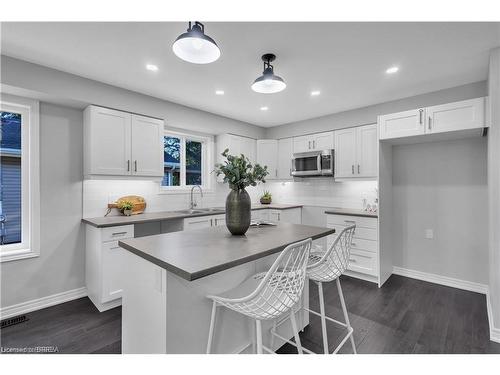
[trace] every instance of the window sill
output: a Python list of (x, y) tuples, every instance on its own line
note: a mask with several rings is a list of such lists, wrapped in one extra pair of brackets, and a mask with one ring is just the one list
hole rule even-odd
[(0, 263), (25, 259), (37, 257), (40, 255), (39, 252), (32, 251), (31, 249), (17, 249), (15, 250), (0, 250)]

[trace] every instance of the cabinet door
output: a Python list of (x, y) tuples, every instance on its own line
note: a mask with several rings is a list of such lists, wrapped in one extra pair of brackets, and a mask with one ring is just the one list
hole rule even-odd
[(188, 218), (184, 219), (184, 230), (192, 230), (196, 229), (207, 228), (212, 226), (212, 216), (201, 216), (203, 217), (198, 217)]
[(136, 115), (132, 115), (132, 124), (131, 128), (132, 140), (132, 174), (140, 176), (163, 176), (163, 120), (155, 119)]
[(251, 162), (251, 163), (255, 163), (256, 161), (256, 140), (254, 139), (244, 137), (240, 137), (239, 142), (239, 147), (240, 153), (244, 154)]
[(281, 210), (280, 217), (280, 221), (295, 224), (301, 224), (301, 208), (290, 208), (292, 209), (287, 209)]
[(274, 222), (280, 222), (281, 220), (281, 210), (275, 210), (271, 209), (270, 211), (269, 209), (269, 221)]
[(355, 171), (357, 177), (376, 177), (378, 174), (378, 145), (377, 128), (376, 123), (372, 125), (368, 125), (356, 128), (356, 135), (357, 145), (356, 149), (357, 153), (356, 159), (357, 163)]
[(293, 140), (293, 153), (298, 153), (307, 152), (311, 150), (312, 148), (312, 141), (310, 136), (302, 136), (298, 137), (294, 137)]
[(213, 226), (225, 226), (226, 222), (225, 215), (215, 215), (217, 216), (213, 216), (212, 222)]
[(347, 129), (339, 130), (335, 131), (335, 178), (347, 178), (356, 177), (356, 128), (349, 128)]
[(420, 135), (425, 133), (425, 109), (416, 109), (413, 110), (379, 116), (378, 122), (380, 139), (385, 139), (398, 138), (410, 136)]
[(86, 166), (86, 173), (93, 175), (131, 175), (131, 114), (110, 109), (93, 106), (86, 108), (85, 118)]
[(323, 133), (312, 134), (312, 150), (330, 150), (334, 148), (334, 132), (325, 132)]
[(266, 178), (266, 180), (278, 179), (278, 140), (257, 140), (257, 162), (262, 166), (267, 166), (269, 174)]
[(293, 138), (286, 138), (278, 140), (278, 178), (283, 180), (288, 179), (292, 179), (291, 172), (291, 163), (293, 155)]
[(485, 126), (485, 98), (478, 98), (474, 99), (439, 105), (426, 108), (427, 120), (427, 133), (436, 133), (477, 128), (481, 128)]
[(102, 244), (102, 292), (101, 303), (105, 303), (122, 297), (122, 285), (121, 276), (124, 272), (123, 267), (123, 259), (125, 250), (118, 246), (118, 241), (112, 241), (110, 242), (106, 242)]

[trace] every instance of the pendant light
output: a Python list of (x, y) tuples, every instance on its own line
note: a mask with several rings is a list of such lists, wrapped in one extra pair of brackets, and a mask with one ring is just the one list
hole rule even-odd
[(207, 64), (215, 61), (220, 57), (221, 52), (215, 41), (204, 33), (204, 25), (196, 20), (193, 26), (191, 21), (190, 22), (186, 33), (181, 34), (175, 41), (172, 47), (173, 52), (181, 59), (196, 64)]
[(264, 70), (262, 75), (255, 80), (251, 87), (253, 91), (267, 94), (280, 92), (286, 88), (286, 84), (282, 78), (274, 74), (273, 67), (270, 63), (276, 59), (276, 57), (273, 53), (263, 54), (262, 59), (264, 62)]

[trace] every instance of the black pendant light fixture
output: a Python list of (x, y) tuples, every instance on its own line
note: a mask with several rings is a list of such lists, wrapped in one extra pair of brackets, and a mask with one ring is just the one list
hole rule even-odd
[(262, 75), (255, 80), (251, 87), (253, 91), (267, 94), (280, 92), (286, 88), (286, 84), (282, 78), (274, 74), (274, 66), (270, 63), (275, 60), (276, 56), (273, 54), (269, 53), (263, 55), (262, 59), (264, 63), (264, 70)]
[(175, 41), (172, 47), (174, 53), (183, 60), (197, 64), (207, 64), (215, 61), (220, 57), (221, 52), (215, 41), (205, 34), (204, 25), (196, 20), (193, 24), (190, 22), (186, 33), (181, 34)]

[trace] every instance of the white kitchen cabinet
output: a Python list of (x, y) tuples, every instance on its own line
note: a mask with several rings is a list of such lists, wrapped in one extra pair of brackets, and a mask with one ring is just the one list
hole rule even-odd
[(211, 215), (209, 216), (204, 216), (185, 218), (184, 221), (184, 230), (190, 230), (206, 228), (213, 226), (213, 216)]
[[(221, 134), (216, 137), (216, 163), (223, 163), (226, 159), (221, 155), (225, 149), (229, 149), (229, 154), (234, 155), (238, 155), (243, 154), (249, 159), (251, 163), (256, 163), (256, 140), (251, 138), (239, 136), (231, 134)], [(223, 176), (218, 176), (217, 179), (218, 183), (223, 181)]]
[(256, 141), (257, 147), (257, 163), (262, 166), (266, 166), (269, 173), (265, 180), (272, 180), (278, 178), (278, 141), (270, 139), (261, 139)]
[(467, 100), (440, 105), (429, 107), (426, 108), (427, 122), (426, 133), (437, 133), (460, 130), (479, 128), (485, 127), (485, 98), (475, 98), (477, 99)]
[(155, 119), (91, 105), (87, 107), (84, 112), (84, 175), (89, 178), (95, 176), (120, 176), (131, 177), (135, 176), (158, 177), (163, 177), (163, 120)]
[(377, 127), (375, 124), (358, 127), (350, 128), (335, 131), (335, 178), (373, 178), (377, 176), (378, 170), (377, 158), (378, 152), (378, 146)]
[(100, 312), (104, 311), (115, 307), (121, 305), (123, 268), (122, 263), (125, 250), (118, 246), (118, 240), (128, 239), (134, 237), (134, 225), (119, 226), (103, 228), (97, 228), (87, 224), (86, 227), (86, 260), (85, 271), (86, 285), (88, 296)]
[(164, 124), (163, 120), (156, 119), (137, 115), (132, 115), (131, 124), (131, 132), (132, 136), (131, 149), (132, 175), (143, 176), (163, 176), (164, 172), (163, 153), (163, 140)]
[(400, 138), (425, 134), (425, 120), (426, 116), (424, 107), (417, 109), (401, 112), (379, 116), (378, 121), (379, 125), (380, 139)]
[(301, 208), (291, 208), (282, 210), (272, 209), (270, 211), (270, 221), (281, 222), (296, 224), (301, 224), (302, 220), (301, 219)]
[(293, 139), (291, 138), (278, 139), (278, 178), (281, 180), (294, 179), (291, 175), (291, 163), (293, 156)]
[(224, 226), (226, 225), (226, 221), (225, 214), (220, 214), (222, 215), (214, 215), (212, 221), (212, 225), (215, 226)]
[(379, 261), (378, 230), (378, 219), (372, 217), (350, 216), (346, 215), (326, 214), (326, 227), (335, 229), (336, 233), (335, 235), (327, 237), (327, 247), (331, 245), (338, 234), (348, 225), (356, 224), (356, 228), (353, 237), (351, 245), (350, 260), (347, 274), (351, 276), (374, 282), (378, 282), (379, 267), (378, 266)]
[(330, 131), (303, 136), (293, 138), (293, 153), (300, 153), (312, 151), (331, 150), (334, 146), (334, 132)]
[(379, 116), (379, 136), (381, 140), (387, 139), (400, 138), (422, 135), (441, 133), (473, 129), (482, 128), (488, 125), (486, 122), (486, 98), (482, 97), (473, 99), (455, 102), (407, 111)]

